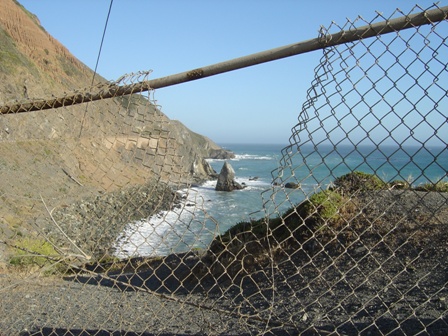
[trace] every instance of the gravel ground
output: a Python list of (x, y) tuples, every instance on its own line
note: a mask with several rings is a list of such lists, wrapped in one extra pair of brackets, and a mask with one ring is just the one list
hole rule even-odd
[[(220, 314), (162, 298), (148, 293), (135, 291), (121, 291), (115, 288), (87, 285), (80, 283), (46, 279), (40, 282), (35, 279), (28, 279), (21, 282), (13, 279), (14, 286), (1, 294), (0, 312), (3, 317), (0, 323), (1, 335), (110, 335), (113, 331), (120, 335), (183, 334), (197, 334), (202, 333), (206, 330), (214, 330), (216, 334), (235, 329), (234, 325), (238, 325), (238, 320), (229, 318)], [(3, 288), (5, 288), (5, 279), (3, 279)]]
[(370, 221), (369, 229), (362, 229), (353, 221), (354, 238), (342, 245), (330, 243), (324, 248), (316, 248), (312, 251), (301, 249), (285, 249), (283, 256), (267, 267), (255, 269), (251, 274), (238, 274), (231, 278), (204, 276), (204, 272), (198, 272), (198, 267), (204, 267), (199, 252), (156, 259), (133, 268), (128, 266), (107, 274), (67, 274), (65, 278), (0, 275), (0, 335), (9, 335), (253, 335), (257, 334), (280, 335), (448, 335), (448, 245), (446, 236), (448, 225), (448, 195), (439, 193), (397, 192), (358, 195), (364, 206), (362, 220)]

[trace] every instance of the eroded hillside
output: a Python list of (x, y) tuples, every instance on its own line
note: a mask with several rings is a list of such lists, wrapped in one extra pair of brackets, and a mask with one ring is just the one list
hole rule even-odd
[[(174, 189), (196, 180), (206, 178), (210, 172), (203, 157), (229, 155), (210, 140), (189, 130), (180, 122), (172, 121), (143, 96), (136, 94), (131, 96), (114, 98), (80, 105), (27, 113), (9, 114), (0, 115), (0, 223), (1, 240), (11, 242), (25, 235), (34, 234), (52, 227), (51, 212), (80, 202), (105, 197), (111, 193), (145, 190), (146, 200), (151, 201), (159, 196), (151, 193), (151, 186), (163, 183)], [(92, 80), (93, 72), (78, 60), (63, 46), (46, 32), (35, 17), (14, 0), (0, 0), (0, 105), (6, 105), (10, 102), (64, 95), (64, 92), (90, 92), (87, 88)], [(123, 206), (133, 208), (137, 211), (145, 205), (136, 202), (125, 202)], [(0, 260), (5, 260), (6, 244), (0, 244)], [(97, 80), (107, 84), (101, 77), (97, 76)]]

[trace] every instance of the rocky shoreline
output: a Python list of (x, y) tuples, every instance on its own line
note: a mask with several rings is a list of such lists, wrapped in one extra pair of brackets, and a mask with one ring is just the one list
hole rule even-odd
[[(97, 260), (114, 255), (113, 246), (116, 240), (130, 222), (148, 218), (163, 211), (171, 210), (184, 201), (179, 191), (190, 186), (186, 185), (171, 186), (158, 180), (141, 186), (132, 186), (113, 192), (81, 200), (70, 205), (56, 209), (53, 213), (53, 217), (58, 224), (69, 237), (76, 237), (75, 242), (86, 254)], [(72, 246), (65, 236), (55, 225), (43, 230), (47, 236), (63, 249), (74, 250)], [(201, 180), (195, 180), (195, 183), (200, 184)]]
[[(206, 161), (202, 158), (201, 173), (193, 172), (189, 182), (174, 185), (158, 180), (149, 181), (142, 185), (129, 186), (112, 192), (104, 193), (82, 199), (71, 204), (56, 208), (51, 215), (64, 232), (47, 222), (46, 226), (41, 228), (44, 234), (63, 250), (73, 250), (73, 245), (67, 240), (66, 236), (75, 237), (75, 242), (84, 252), (95, 260), (114, 255), (113, 244), (129, 223), (135, 221), (147, 218), (163, 211), (171, 210), (183, 202), (182, 196), (178, 191), (204, 182), (208, 179), (217, 179), (218, 175)], [(211, 158), (223, 158), (228, 159), (235, 156), (231, 151), (215, 149)]]

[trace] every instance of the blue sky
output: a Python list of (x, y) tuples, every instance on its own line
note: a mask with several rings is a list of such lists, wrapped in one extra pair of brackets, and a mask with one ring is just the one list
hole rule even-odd
[[(125, 74), (145, 70), (153, 70), (151, 78), (162, 77), (261, 51), (317, 37), (320, 26), (328, 27), (332, 21), (344, 26), (347, 18), (354, 20), (360, 15), (368, 21), (376, 17), (376, 10), (389, 17), (397, 7), (407, 14), (416, 4), (412, 1), (323, 0), (307, 1), (241, 0), (215, 1), (196, 0), (186, 1), (114, 0), (97, 72), (108, 80), (114, 80)], [(168, 117), (179, 120), (194, 131), (207, 136), (219, 143), (287, 143), (306, 97), (306, 93), (314, 76), (314, 69), (319, 63), (323, 52), (317, 51), (196, 81), (156, 90), (154, 96)], [(94, 69), (109, 7), (111, 0), (18, 0), (22, 5), (39, 18), (43, 27), (89, 67)], [(417, 3), (424, 8), (431, 6), (432, 1), (421, 0)], [(440, 6), (447, 5), (446, 1), (440, 1)]]

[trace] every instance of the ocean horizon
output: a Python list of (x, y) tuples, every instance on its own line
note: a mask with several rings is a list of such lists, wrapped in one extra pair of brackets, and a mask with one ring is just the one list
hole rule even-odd
[[(143, 256), (160, 256), (188, 251), (194, 248), (205, 248), (215, 236), (223, 233), (239, 222), (280, 214), (321, 189), (327, 188), (335, 178), (353, 171), (360, 171), (376, 175), (384, 181), (404, 180), (415, 186), (425, 183), (436, 183), (440, 181), (446, 181), (448, 169), (448, 148), (441, 146), (408, 146), (402, 147), (390, 145), (376, 146), (331, 145), (325, 144), (318, 146), (292, 146), (276, 144), (219, 144), (235, 154), (235, 158), (229, 160), (211, 159), (207, 160), (215, 171), (219, 173), (225, 161), (229, 162), (235, 172), (237, 182), (244, 185), (245, 189), (229, 192), (215, 191), (216, 180), (209, 180), (200, 185), (177, 191), (185, 201), (179, 206), (170, 211), (164, 211), (152, 217), (130, 223), (115, 244), (116, 255), (120, 257)], [(300, 185), (299, 189), (287, 189), (280, 186), (291, 181)]]

